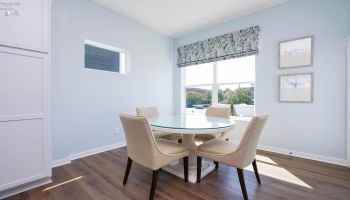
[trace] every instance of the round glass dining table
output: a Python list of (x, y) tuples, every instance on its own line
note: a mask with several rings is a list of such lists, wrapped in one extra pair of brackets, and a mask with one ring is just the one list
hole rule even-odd
[[(197, 146), (194, 138), (196, 134), (201, 134), (220, 133), (227, 132), (235, 128), (235, 122), (232, 120), (223, 118), (207, 116), (193, 115), (189, 115), (184, 114), (180, 115), (165, 115), (151, 118), (147, 118), (153, 130), (171, 133), (179, 133), (183, 135), (182, 143), (188, 148), (189, 152), (189, 181), (195, 184), (196, 180), (196, 169), (197, 161), (196, 156)], [(179, 177), (183, 179), (183, 172), (182, 159), (169, 165), (162, 168), (162, 169)], [(214, 164), (203, 161), (202, 166), (202, 177), (203, 177), (216, 168)]]

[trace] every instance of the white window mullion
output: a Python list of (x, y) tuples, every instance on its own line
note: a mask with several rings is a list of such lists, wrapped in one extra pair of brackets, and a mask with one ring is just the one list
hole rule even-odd
[(180, 69), (181, 75), (181, 83), (183, 83), (183, 84), (181, 88), (181, 100), (180, 104), (181, 108), (181, 114), (182, 114), (186, 113), (186, 87), (187, 89), (186, 83), (187, 85), (186, 80), (186, 72), (184, 68), (182, 68)]
[(217, 106), (218, 104), (218, 90), (217, 75), (217, 62), (212, 63), (214, 64), (213, 70), (214, 80), (212, 88), (212, 104), (213, 106)]

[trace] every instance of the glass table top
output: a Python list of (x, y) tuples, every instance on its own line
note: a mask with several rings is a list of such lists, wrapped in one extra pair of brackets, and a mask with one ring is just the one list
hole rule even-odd
[(235, 125), (235, 122), (233, 120), (222, 118), (206, 116), (192, 115), (166, 115), (162, 116), (150, 118), (147, 118), (151, 126), (164, 128), (179, 129), (189, 129), (193, 130), (204, 129), (218, 129), (230, 127)]

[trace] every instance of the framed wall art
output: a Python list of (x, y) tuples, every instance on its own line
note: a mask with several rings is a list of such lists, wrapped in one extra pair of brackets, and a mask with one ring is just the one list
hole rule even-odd
[(280, 42), (279, 45), (279, 68), (282, 69), (288, 68), (303, 67), (312, 66), (313, 64), (313, 36), (309, 36), (311, 37), (307, 37), (286, 41)]
[(309, 102), (309, 103), (313, 102), (313, 73), (309, 73), (305, 74), (300, 74), (280, 75), (279, 78), (279, 101), (282, 102)]

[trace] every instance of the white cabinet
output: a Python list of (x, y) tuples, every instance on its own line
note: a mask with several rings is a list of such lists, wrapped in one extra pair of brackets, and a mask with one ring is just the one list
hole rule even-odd
[(51, 170), (50, 105), (51, 76), (50, 45), (50, 1), (44, 0), (27, 0), (23, 1), (0, 1), (0, 119), (0, 199), (4, 197), (34, 186), (50, 181), (51, 174)]

